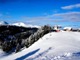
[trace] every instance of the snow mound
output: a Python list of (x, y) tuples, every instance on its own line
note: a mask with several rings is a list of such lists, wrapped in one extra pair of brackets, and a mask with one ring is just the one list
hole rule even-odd
[(4, 21), (0, 21), (0, 25), (7, 25), (8, 23)]
[(40, 26), (34, 25), (26, 24), (22, 22), (20, 22), (16, 23), (12, 24), (12, 25), (25, 27), (29, 27), (34, 28), (35, 27), (36, 28), (40, 28)]
[(13, 59), (18, 60), (79, 60), (80, 58), (80, 40), (79, 36), (80, 38), (80, 33), (78, 32), (51, 32), (53, 33), (49, 33), (44, 36), (41, 38), (31, 46), (29, 48), (25, 48), (25, 49), (15, 54), (13, 54), (3, 58), (0, 59), (2, 60), (15, 60)]
[(71, 29), (73, 28), (71, 27), (64, 27), (64, 29), (72, 30)]

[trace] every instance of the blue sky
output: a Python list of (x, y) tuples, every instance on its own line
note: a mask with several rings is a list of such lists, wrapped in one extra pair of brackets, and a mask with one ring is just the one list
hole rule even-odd
[(10, 23), (21, 22), (27, 23), (28, 24), (43, 25), (47, 24), (51, 25), (55, 25), (59, 24), (57, 25), (70, 26), (76, 26), (80, 27), (80, 0), (0, 0), (0, 21), (6, 21)]

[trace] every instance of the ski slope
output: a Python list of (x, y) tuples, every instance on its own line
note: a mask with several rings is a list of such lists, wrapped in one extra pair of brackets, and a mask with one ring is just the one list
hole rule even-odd
[(49, 33), (44, 36), (41, 38), (36, 42), (28, 48), (26, 48), (21, 51), (17, 53), (14, 53), (12, 54), (1, 58), (0, 60), (80, 60), (80, 40), (79, 36), (80, 38), (80, 33), (78, 32), (51, 32), (53, 33)]

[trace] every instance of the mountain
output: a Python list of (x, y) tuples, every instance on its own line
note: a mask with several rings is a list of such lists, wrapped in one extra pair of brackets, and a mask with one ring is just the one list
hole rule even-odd
[(34, 25), (26, 24), (22, 22), (17, 22), (19, 23), (13, 23), (12, 25), (25, 27), (28, 27), (35, 28), (33, 27), (40, 28), (40, 26)]
[[(21, 51), (17, 53), (13, 53), (13, 54), (7, 56), (3, 55), (4, 56), (6, 57), (1, 58), (2, 56), (0, 58), (0, 60), (80, 60), (80, 40), (79, 36), (80, 38), (80, 33), (78, 32), (52, 32), (50, 33), (49, 33), (45, 35), (32, 45), (28, 48), (25, 48)], [(4, 54), (3, 52), (2, 54)]]
[(21, 22), (17, 22), (19, 23), (14, 23), (11, 25), (20, 26), (26, 27), (26, 24), (25, 24)]
[(0, 21), (0, 25), (8, 25), (8, 23), (4, 21)]

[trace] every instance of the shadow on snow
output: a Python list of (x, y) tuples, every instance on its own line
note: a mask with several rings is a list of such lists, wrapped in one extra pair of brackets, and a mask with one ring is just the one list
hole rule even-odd
[(47, 54), (45, 53), (48, 53), (52, 48), (53, 47), (49, 47), (48, 49), (40, 53), (36, 56), (35, 57), (26, 59), (27, 60), (35, 60), (35, 59), (43, 56)]
[(80, 52), (76, 52), (78, 53), (73, 53), (73, 56), (80, 56)]
[(28, 57), (34, 54), (40, 50), (41, 49), (37, 49), (33, 51), (28, 53), (29, 54), (27, 54), (16, 59), (14, 60), (23, 60)]

